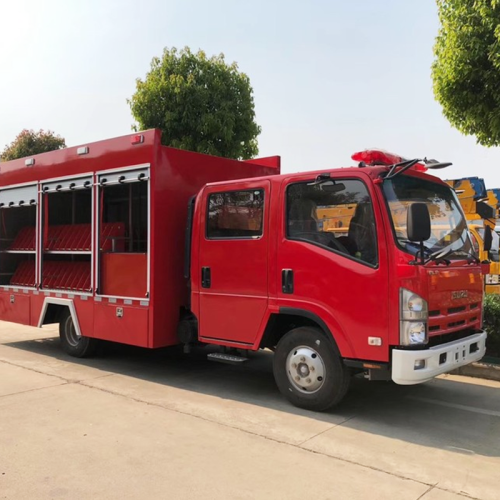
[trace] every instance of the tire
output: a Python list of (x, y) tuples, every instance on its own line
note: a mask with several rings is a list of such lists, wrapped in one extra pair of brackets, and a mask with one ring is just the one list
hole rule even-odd
[(310, 327), (300, 327), (290, 331), (282, 337), (278, 344), (274, 355), (273, 368), (276, 383), (280, 391), (294, 406), (313, 411), (324, 411), (338, 404), (346, 394), (350, 383), (350, 373), (343, 363), (333, 344), (320, 329)]
[(83, 358), (93, 356), (97, 350), (98, 340), (88, 337), (78, 336), (75, 329), (72, 317), (68, 308), (62, 315), (60, 320), (59, 327), (60, 338), (62, 349), (71, 356), (79, 358)]

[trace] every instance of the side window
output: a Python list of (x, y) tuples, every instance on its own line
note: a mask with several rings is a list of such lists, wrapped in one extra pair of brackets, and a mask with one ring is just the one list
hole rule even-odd
[(287, 238), (309, 242), (337, 252), (371, 265), (376, 265), (378, 261), (375, 221), (371, 199), (365, 184), (358, 180), (328, 180), (320, 183), (310, 182), (299, 183), (290, 185), (287, 190)]
[(207, 234), (207, 239), (214, 239), (255, 238), (263, 235), (264, 190), (246, 190), (244, 191), (233, 191), (211, 194), (208, 199)]

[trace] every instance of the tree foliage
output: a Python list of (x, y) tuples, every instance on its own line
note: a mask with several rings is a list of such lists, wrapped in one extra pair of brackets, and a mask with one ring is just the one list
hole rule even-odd
[(37, 133), (33, 130), (24, 129), (14, 140), (11, 144), (6, 145), (0, 157), (1, 161), (7, 161), (51, 151), (66, 147), (65, 140), (61, 137), (50, 131), (39, 130)]
[(435, 97), (442, 106), (444, 114), (451, 124), (464, 134), (476, 136), (478, 143), (487, 146), (500, 145), (500, 0), (437, 0), (440, 22), (441, 26), (435, 44), (434, 51), (436, 56), (432, 69)]
[(500, 296), (495, 294), (489, 294), (485, 296), (484, 307), (484, 328), (488, 331), (487, 348), (487, 356), (500, 357)]
[(208, 58), (203, 51), (192, 53), (188, 47), (181, 50), (165, 48), (161, 58), (153, 58), (151, 68), (144, 81), (140, 79), (136, 79), (136, 91), (128, 102), (139, 129), (158, 128), (162, 129), (162, 144), (178, 148), (203, 153), (233, 158), (250, 158), (258, 154), (257, 137), (261, 130), (255, 121), (253, 93), (248, 76), (240, 72), (236, 63), (226, 64), (223, 54)]

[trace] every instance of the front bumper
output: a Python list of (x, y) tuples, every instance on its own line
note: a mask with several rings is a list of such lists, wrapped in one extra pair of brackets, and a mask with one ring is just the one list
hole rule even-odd
[[(460, 340), (451, 342), (426, 349), (418, 351), (394, 349), (392, 352), (392, 379), (395, 383), (403, 385), (411, 385), (426, 382), (441, 374), (449, 372), (457, 368), (479, 360), (485, 355), (487, 333), (483, 331)], [(425, 366), (419, 369), (415, 369), (415, 362), (425, 360)]]

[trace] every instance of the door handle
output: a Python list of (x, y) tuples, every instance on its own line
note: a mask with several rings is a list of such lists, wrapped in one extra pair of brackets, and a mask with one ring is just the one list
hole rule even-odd
[(283, 269), (282, 272), (282, 292), (285, 294), (293, 294), (294, 290), (294, 286), (293, 271), (292, 269)]
[(211, 271), (210, 267), (202, 267), (202, 280), (201, 284), (202, 288), (210, 288), (211, 286)]

